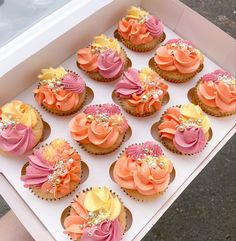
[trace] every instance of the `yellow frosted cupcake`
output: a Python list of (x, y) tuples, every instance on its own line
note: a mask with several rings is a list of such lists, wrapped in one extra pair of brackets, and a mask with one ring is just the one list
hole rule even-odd
[(165, 39), (165, 35), (163, 31), (163, 24), (159, 19), (140, 8), (133, 6), (127, 10), (127, 15), (119, 21), (118, 28), (116, 32), (115, 31), (115, 36), (127, 47), (132, 50), (139, 52), (144, 52), (149, 51), (155, 48), (157, 44), (161, 43)]
[(48, 145), (43, 146), (38, 149), (34, 149), (33, 154), (28, 157), (29, 161), (22, 170), (22, 175), (21, 179), (24, 183), (24, 186), (31, 189), (35, 194), (43, 199), (50, 200), (54, 200), (59, 199), (69, 194), (79, 185), (81, 178), (81, 162), (80, 155), (65, 141), (60, 139), (56, 139)]
[(26, 153), (39, 143), (43, 136), (43, 132), (44, 126), (43, 122), (39, 113), (35, 108), (18, 100), (14, 100), (1, 107), (0, 112), (0, 151), (13, 155), (18, 156)]
[(73, 240), (80, 241), (112, 240), (117, 241), (121, 241), (126, 225), (126, 212), (124, 207), (119, 198), (106, 187), (94, 187), (80, 193), (73, 201), (69, 207), (69, 212), (66, 217), (62, 216), (62, 220), (63, 226), (65, 230), (64, 233), (68, 235)]
[(120, 77), (126, 68), (130, 67), (131, 63), (127, 56), (125, 51), (121, 48), (117, 40), (108, 37), (102, 34), (103, 35), (96, 36), (91, 44), (86, 48), (79, 49), (77, 55), (77, 66), (81, 69), (87, 72), (88, 75), (93, 79), (104, 82), (112, 81)]

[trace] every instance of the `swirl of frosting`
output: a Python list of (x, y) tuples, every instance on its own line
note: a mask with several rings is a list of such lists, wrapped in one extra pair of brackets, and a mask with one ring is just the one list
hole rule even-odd
[(87, 144), (89, 143), (93, 144), (102, 148), (107, 148), (113, 146), (116, 142), (121, 134), (124, 134), (128, 128), (127, 120), (123, 117), (118, 106), (118, 111), (117, 113), (117, 108), (112, 105), (108, 105), (96, 106), (90, 106), (86, 108), (84, 112), (77, 115), (72, 119), (69, 125), (71, 135), (74, 140), (78, 141), (83, 144)]
[(132, 19), (125, 20), (127, 19), (124, 18), (119, 22), (118, 27), (118, 31), (121, 36), (125, 39), (129, 41), (133, 44), (135, 45), (139, 45), (149, 43), (154, 39), (144, 23), (140, 23)]
[(81, 241), (120, 241), (122, 237), (122, 231), (121, 226), (117, 218), (113, 221), (110, 221), (106, 220), (102, 222), (94, 228), (94, 230), (91, 236), (91, 229), (89, 228), (84, 232), (81, 238)]
[[(2, 107), (0, 111), (0, 116), (2, 120), (6, 120), (8, 121), (12, 120), (16, 121), (17, 124), (22, 124), (32, 130), (31, 131), (25, 128), (25, 132), (31, 133), (30, 132), (32, 131), (34, 138), (34, 145), (38, 143), (42, 137), (43, 133), (43, 122), (38, 111), (29, 105), (22, 102), (18, 100), (13, 100)], [(24, 129), (21, 125), (21, 130), (23, 130)], [(27, 134), (29, 138), (30, 135)]]
[[(122, 187), (128, 189), (132, 189), (137, 191), (143, 195), (153, 195), (163, 191), (167, 188), (170, 180), (170, 173), (172, 172), (173, 166), (171, 162), (163, 155), (161, 150), (159, 146), (151, 142), (146, 145), (134, 146), (130, 146), (120, 158), (119, 158), (114, 167), (113, 174), (115, 181)], [(150, 146), (155, 149), (148, 148)]]
[(85, 81), (79, 76), (76, 73), (70, 72), (66, 74), (65, 74), (61, 80), (62, 83), (65, 90), (66, 90), (77, 93), (79, 94), (84, 92), (85, 90)]
[(205, 135), (202, 128), (192, 127), (191, 128), (187, 128), (184, 130), (183, 131), (177, 130), (174, 137), (173, 141), (175, 148), (179, 151), (184, 154), (194, 154), (200, 152), (205, 146), (207, 141)]
[(123, 71), (124, 67), (124, 63), (120, 57), (117, 52), (112, 51), (109, 49), (101, 53), (100, 54), (98, 58), (98, 70), (99, 74), (105, 78), (114, 78), (120, 76), (120, 75)]
[(72, 109), (78, 105), (80, 100), (80, 97), (78, 93), (69, 91), (65, 89), (61, 89), (55, 92), (53, 92), (51, 88), (50, 89), (48, 85), (41, 85), (38, 89), (34, 90), (36, 100), (40, 105), (44, 105), (49, 108), (52, 109), (56, 109), (62, 111), (68, 111)]
[(192, 45), (190, 45), (188, 41), (180, 40), (182, 39), (178, 39), (176, 40), (170, 41), (165, 44), (165, 45), (160, 47), (156, 50), (156, 54), (154, 58), (155, 62), (158, 66), (161, 69), (167, 71), (177, 71), (184, 74), (192, 73), (196, 71), (200, 66), (203, 62), (203, 57), (199, 50), (195, 49)]
[(13, 155), (21, 155), (32, 149), (35, 146), (36, 142), (32, 129), (22, 124), (18, 124), (14, 125), (10, 125), (6, 128), (1, 131), (0, 129), (0, 149), (3, 151), (11, 153)]
[(77, 56), (77, 61), (80, 67), (81, 68), (86, 71), (91, 72), (97, 72), (98, 56), (96, 53), (93, 53), (91, 47), (87, 47), (89, 48), (83, 48), (79, 50), (78, 49)]
[(229, 73), (225, 71), (221, 70), (217, 70), (213, 72), (205, 75), (201, 78), (201, 79), (197, 89), (197, 93), (200, 99), (205, 105), (216, 108), (216, 107), (220, 109), (220, 111), (227, 112), (235, 112), (236, 110), (236, 82), (234, 77)]
[(127, 11), (127, 16), (125, 17), (139, 20), (141, 18), (143, 18), (149, 15), (150, 14), (146, 11), (140, 8), (133, 6), (131, 6)]
[(146, 18), (145, 24), (148, 30), (154, 38), (159, 38), (163, 33), (163, 25), (161, 21), (157, 18), (153, 16), (148, 16), (147, 20)]
[(124, 72), (123, 78), (117, 83), (115, 88), (116, 90), (117, 95), (123, 98), (129, 98), (134, 94), (140, 94), (143, 92), (140, 81), (138, 71), (135, 69), (129, 68), (128, 71)]
[[(39, 187), (43, 193), (50, 193), (56, 198), (60, 196), (64, 196), (71, 192), (71, 183), (80, 183), (80, 167), (78, 161), (80, 160), (80, 156), (72, 149), (68, 143), (62, 140), (56, 139), (48, 145), (39, 149), (35, 149), (33, 155), (29, 156), (29, 164), (26, 169), (26, 174), (20, 178), (24, 183), (24, 187)], [(53, 158), (50, 156), (53, 151)]]
[(57, 68), (53, 68), (51, 67), (47, 69), (43, 69), (41, 70), (41, 74), (38, 75), (38, 78), (42, 80), (59, 79), (63, 78), (64, 75), (67, 74), (67, 71), (61, 66)]

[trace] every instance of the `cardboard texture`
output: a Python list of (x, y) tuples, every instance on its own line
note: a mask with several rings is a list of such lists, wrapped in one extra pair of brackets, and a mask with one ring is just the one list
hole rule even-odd
[[(131, 227), (124, 237), (123, 241), (140, 240), (163, 214), (174, 201), (207, 164), (234, 133), (234, 117), (219, 118), (209, 117), (212, 124), (213, 137), (203, 152), (193, 156), (182, 156), (171, 153), (159, 143), (167, 157), (171, 158), (176, 171), (176, 177), (163, 196), (154, 201), (141, 203), (130, 198), (111, 180), (109, 173), (110, 165), (116, 160), (120, 152), (130, 144), (153, 140), (151, 133), (151, 126), (158, 121), (161, 115), (168, 107), (188, 102), (187, 95), (188, 90), (193, 87), (201, 75), (219, 68), (218, 63), (223, 68), (235, 71), (232, 64), (234, 60), (232, 49), (235, 45), (235, 41), (216, 27), (184, 5), (178, 1), (170, 0), (163, 1), (159, 0), (132, 1), (115, 0), (93, 14), (68, 31), (27, 59), (22, 59), (20, 64), (9, 71), (0, 79), (0, 101), (1, 105), (13, 98), (22, 100), (36, 107), (51, 127), (51, 134), (43, 143), (48, 143), (55, 138), (61, 138), (65, 139), (76, 148), (89, 168), (89, 175), (87, 180), (71, 195), (58, 201), (51, 202), (42, 200), (33, 195), (28, 189), (24, 188), (20, 178), (21, 168), (27, 160), (26, 156), (19, 158), (10, 158), (2, 155), (0, 170), (15, 189), (26, 205), (19, 204), (23, 210), (32, 211), (44, 226), (50, 234), (45, 240), (50, 240), (50, 235), (56, 240), (63, 241), (69, 238), (63, 234), (63, 229), (60, 223), (60, 216), (62, 211), (72, 200), (79, 191), (92, 186), (107, 186), (119, 195), (127, 208), (132, 212), (133, 222)], [(60, 117), (50, 114), (39, 107), (33, 97), (32, 91), (37, 85), (37, 75), (42, 67), (61, 65), (77, 72), (84, 78), (88, 86), (93, 89), (95, 95), (92, 104), (113, 102), (112, 98), (115, 82), (107, 83), (102, 83), (89, 79), (86, 74), (76, 67), (76, 54), (72, 55), (79, 48), (87, 45), (93, 36), (99, 33), (104, 33), (112, 37), (116, 26), (114, 25), (125, 13), (125, 9), (131, 5), (140, 5), (162, 19), (165, 25), (166, 41), (179, 35), (193, 41), (202, 51), (206, 57), (204, 70), (191, 81), (179, 85), (168, 83), (169, 87), (170, 101), (157, 113), (152, 116), (143, 118), (136, 118), (123, 112), (127, 118), (132, 129), (132, 137), (115, 152), (104, 156), (97, 156), (85, 153), (69, 135), (68, 124), (70, 120), (74, 115), (65, 117)], [(135, 68), (147, 67), (149, 59), (154, 56), (154, 50), (147, 53), (135, 53), (124, 47)], [(41, 240), (37, 235), (38, 229), (29, 227), (30, 222), (17, 208), (15, 208), (17, 216), (22, 216), (21, 220), (36, 240)], [(226, 42), (225, 49), (218, 49), (220, 42)], [(69, 12), (65, 12), (65, 19), (70, 20)], [(196, 25), (196, 32), (192, 29), (192, 24)], [(228, 61), (229, 65), (222, 61), (225, 57)], [(12, 207), (17, 206), (14, 202), (10, 202)], [(34, 221), (33, 226), (41, 225)], [(218, 39), (212, 44), (213, 39)], [(207, 32), (211, 29), (211, 34)], [(221, 132), (216, 131), (221, 128)], [(12, 199), (8, 195), (8, 200)], [(215, 38), (210, 37), (214, 34)], [(202, 27), (198, 26), (200, 22)], [(142, 135), (139, 134), (142, 129)]]

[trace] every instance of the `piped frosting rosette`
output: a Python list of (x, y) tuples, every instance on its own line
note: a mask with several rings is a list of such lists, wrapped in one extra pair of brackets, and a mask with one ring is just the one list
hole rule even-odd
[(28, 162), (22, 170), (22, 174), (21, 179), (24, 183), (24, 187), (29, 188), (37, 195), (42, 198), (48, 200), (53, 200), (58, 199), (65, 196), (69, 194), (79, 185), (81, 178), (81, 161), (80, 156), (66, 141), (59, 139), (55, 139), (48, 145), (43, 146), (38, 149), (34, 149), (32, 155), (28, 156)]
[(120, 40), (129, 48), (135, 51), (139, 51), (141, 52), (148, 51), (152, 49), (159, 43), (163, 41), (165, 37), (163, 30), (163, 25), (161, 21), (156, 17), (150, 14), (146, 11), (137, 7), (133, 6), (127, 10), (127, 15), (119, 21), (118, 28), (118, 32)]
[(126, 119), (117, 105), (113, 104), (103, 104), (101, 105), (91, 105), (85, 108), (84, 111), (78, 114), (71, 120), (69, 125), (70, 131), (72, 138), (81, 144), (88, 152), (96, 154), (102, 154), (109, 153), (116, 149), (120, 146), (123, 141), (125, 135), (128, 128), (128, 123)]
[(202, 151), (211, 137), (210, 130), (210, 121), (206, 115), (204, 115), (200, 107), (196, 105), (192, 104), (184, 104), (186, 105), (177, 106), (168, 108), (166, 112), (162, 116), (162, 117), (158, 126), (159, 135), (163, 144), (169, 149), (174, 152), (180, 154), (186, 154), (188, 155), (195, 154)]
[(148, 141), (141, 144), (137, 144), (131, 145), (123, 151), (118, 159), (115, 163), (113, 171), (113, 176), (116, 183), (125, 190), (126, 193), (138, 200), (147, 200), (152, 199), (157, 197), (166, 190), (170, 182), (171, 178), (171, 174), (173, 170), (173, 166), (171, 162), (163, 153), (160, 147), (155, 142)]
[(51, 112), (59, 115), (63, 115), (70, 114), (76, 111), (80, 108), (84, 101), (86, 96), (86, 87), (85, 82), (79, 75), (72, 71), (66, 70), (62, 67), (54, 68), (42, 69), (40, 75), (38, 75), (39, 81), (40, 79), (38, 88), (34, 90), (35, 98), (39, 104), (43, 106), (47, 110)]
[(177, 39), (168, 40), (164, 45), (157, 48), (156, 53), (154, 59), (154, 67), (155, 71), (159, 74), (165, 79), (172, 82), (184, 82), (194, 77), (197, 73), (201, 71), (203, 67), (203, 63), (204, 59), (202, 53), (198, 49), (194, 47), (192, 42), (187, 40)]
[(211, 73), (205, 74), (207, 75), (202, 76), (196, 87), (196, 95), (198, 104), (200, 104), (203, 110), (208, 113), (215, 116), (220, 116), (231, 115), (236, 113), (236, 79), (229, 72), (219, 69)]
[(138, 70), (129, 68), (127, 72), (125, 72), (121, 80), (116, 84), (115, 91), (119, 99), (121, 104), (126, 111), (131, 114), (137, 116), (145, 116), (150, 115), (157, 111), (161, 108), (163, 99), (167, 94), (168, 85), (166, 85), (161, 77), (149, 68), (144, 68), (139, 71)]
[(64, 228), (64, 233), (69, 235), (72, 240), (91, 241), (120, 241), (122, 237), (125, 230), (126, 222), (126, 214), (125, 209), (119, 198), (106, 187), (94, 187), (90, 189), (82, 192), (72, 201), (70, 208), (69, 215), (63, 220)]
[(44, 124), (38, 111), (29, 105), (22, 102), (18, 100), (14, 100), (1, 107), (0, 112), (0, 150), (6, 153), (17, 156), (24, 154), (29, 151), (35, 146), (39, 143), (43, 135)]
[(91, 44), (86, 48), (79, 49), (77, 55), (77, 63), (78, 67), (82, 69), (88, 73), (90, 77), (96, 80), (103, 81), (111, 81), (116, 79), (121, 76), (125, 68), (128, 64), (128, 60), (125, 52), (120, 46), (117, 40), (108, 37), (102, 34), (103, 35), (96, 36)]

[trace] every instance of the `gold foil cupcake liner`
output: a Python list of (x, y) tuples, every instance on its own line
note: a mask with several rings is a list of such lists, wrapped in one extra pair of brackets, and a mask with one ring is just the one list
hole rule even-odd
[[(34, 195), (43, 200), (50, 201), (54, 201), (59, 200), (70, 195), (75, 192), (75, 191), (79, 186), (81, 184), (85, 182), (88, 177), (89, 173), (89, 169), (86, 163), (80, 159), (78, 162), (79, 162), (80, 170), (81, 170), (80, 175), (80, 182), (78, 183), (72, 183), (71, 187), (71, 192), (67, 193), (69, 194), (58, 196), (59, 197), (54, 197), (53, 194), (49, 193), (43, 193), (40, 188), (41, 187), (30, 187), (28, 188)], [(21, 170), (21, 176), (27, 175), (26, 174), (26, 169), (29, 164), (29, 162), (26, 162), (23, 166)], [(51, 144), (46, 144), (41, 146), (42, 148), (49, 145)], [(74, 148), (74, 152), (78, 153), (80, 155)], [(71, 146), (67, 141), (64, 142), (66, 142)]]
[[(132, 189), (128, 189), (121, 187), (120, 187), (123, 192), (131, 198), (137, 201), (143, 202), (146, 201), (152, 201), (158, 198), (164, 194), (167, 190), (170, 184), (174, 181), (176, 174), (175, 168), (173, 166), (173, 169), (171, 173), (170, 174), (170, 179), (169, 183), (167, 187), (164, 191), (156, 193), (157, 194), (151, 195), (143, 195), (136, 190)], [(111, 164), (109, 171), (110, 177), (115, 183), (117, 182), (114, 179), (113, 173), (114, 167), (116, 163), (124, 154), (128, 147), (127, 147), (119, 154), (117, 160)], [(132, 145), (138, 145), (142, 143), (140, 143), (136, 143)]]
[(124, 61), (125, 59), (124, 70), (124, 71), (122, 72), (117, 76), (113, 78), (105, 78), (102, 76), (97, 72), (92, 72), (86, 71), (80, 67), (80, 65), (76, 60), (77, 67), (83, 71), (86, 72), (86, 73), (91, 79), (102, 82), (111, 82), (118, 79), (122, 76), (123, 72), (129, 68), (132, 66), (132, 61), (128, 58), (127, 54), (123, 48), (121, 48), (121, 56)]
[[(121, 212), (118, 218), (123, 230), (123, 234), (128, 231), (132, 224), (132, 214), (127, 207), (126, 208), (122, 200), (119, 196), (118, 194), (109, 189), (110, 193), (114, 196), (118, 198), (121, 204), (122, 208), (121, 207)], [(67, 217), (70, 216), (72, 208), (71, 205), (74, 201), (72, 201), (71, 204), (62, 211), (60, 221), (61, 219), (61, 224), (63, 228), (64, 229), (65, 229), (64, 222)], [(93, 187), (89, 187), (91, 188), (87, 188), (81, 191), (80, 193), (86, 193), (91, 190), (92, 190)], [(78, 196), (80, 195), (76, 195), (76, 198), (80, 197)], [(81, 239), (79, 238), (76, 240), (78, 241)]]
[(118, 30), (115, 30), (114, 35), (114, 37), (124, 44), (126, 47), (136, 52), (147, 52), (152, 50), (155, 49), (156, 46), (165, 40), (166, 36), (166, 35), (163, 31), (163, 34), (157, 39), (152, 40), (150, 43), (143, 44), (139, 45), (134, 45), (127, 40), (122, 37), (119, 33)]
[[(152, 133), (152, 137), (153, 136), (155, 140), (159, 141), (170, 151), (176, 154), (181, 155), (192, 156), (201, 153), (206, 147), (209, 141), (212, 139), (213, 133), (212, 129), (210, 128), (207, 134), (207, 141), (205, 147), (200, 151), (196, 153), (190, 154), (185, 154), (177, 150), (174, 145), (172, 140), (170, 140), (167, 138), (161, 138), (160, 133), (158, 128), (160, 124), (164, 121), (164, 115), (167, 114), (167, 110), (170, 108), (175, 107), (181, 107), (181, 105), (177, 105), (175, 106), (169, 107), (162, 115), (159, 121), (153, 124), (153, 125), (151, 128), (151, 132), (157, 131), (157, 135), (156, 135)], [(156, 129), (156, 130), (153, 129), (157, 128)]]
[(200, 72), (201, 72), (204, 67), (204, 65), (202, 64), (199, 66), (198, 70), (192, 73), (188, 74), (182, 74), (176, 71), (175, 72), (171, 71), (170, 72), (162, 70), (161, 70), (155, 62), (154, 59), (154, 57), (152, 57), (149, 61), (149, 67), (152, 69), (161, 76), (161, 77), (167, 81), (174, 83), (184, 83), (190, 80)]
[(202, 102), (198, 96), (197, 91), (198, 86), (200, 82), (200, 80), (199, 80), (194, 88), (190, 89), (188, 92), (188, 98), (190, 101), (191, 102), (197, 105), (199, 105), (204, 112), (212, 116), (219, 117), (224, 117), (231, 116), (235, 114), (236, 114), (236, 111), (228, 113), (226, 112), (221, 112), (219, 109), (219, 108), (210, 107), (206, 105)]

